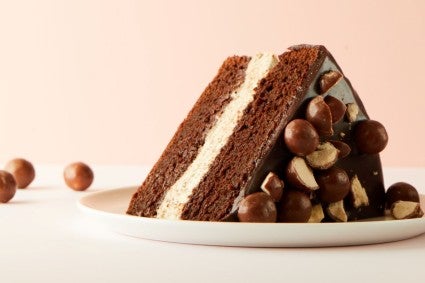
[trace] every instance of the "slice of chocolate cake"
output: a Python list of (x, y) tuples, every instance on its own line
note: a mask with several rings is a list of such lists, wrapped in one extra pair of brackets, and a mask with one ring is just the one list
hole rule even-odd
[(131, 200), (127, 213), (132, 215), (170, 219), (215, 221), (238, 220), (294, 222), (349, 221), (384, 215), (385, 193), (379, 153), (386, 146), (387, 136), (384, 128), (378, 122), (370, 120), (360, 99), (329, 52), (322, 46), (301, 45), (292, 47), (280, 56), (261, 54), (254, 57), (230, 57), (223, 64), (215, 78), (208, 86), (179, 128), (163, 153)]

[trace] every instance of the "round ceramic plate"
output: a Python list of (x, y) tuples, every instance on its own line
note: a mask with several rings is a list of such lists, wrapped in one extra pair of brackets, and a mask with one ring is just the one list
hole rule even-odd
[[(103, 224), (110, 230), (123, 234), (135, 237), (154, 240), (183, 243), (209, 245), (257, 247), (313, 247), (359, 245), (381, 243), (401, 240), (409, 238), (425, 233), (425, 217), (405, 220), (393, 220), (387, 217), (377, 218), (364, 221), (341, 223), (245, 223), (189, 221), (174, 221), (151, 218), (138, 217), (125, 214), (130, 198), (137, 188), (128, 187), (92, 193), (80, 199), (78, 204), (81, 210), (94, 220)], [(425, 208), (425, 196), (421, 194), (421, 205)]]

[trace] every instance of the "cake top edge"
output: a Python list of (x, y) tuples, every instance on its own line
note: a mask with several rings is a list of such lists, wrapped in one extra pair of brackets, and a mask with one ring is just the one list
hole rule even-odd
[(263, 55), (269, 56), (271, 55), (279, 57), (280, 56), (284, 53), (294, 51), (298, 51), (304, 49), (316, 49), (320, 51), (327, 51), (326, 47), (324, 45), (304, 44), (296, 44), (298, 45), (293, 45), (287, 48), (286, 49), (283, 53), (277, 54), (270, 51), (260, 51), (255, 53), (255, 55), (239, 55), (235, 54), (227, 57), (227, 59), (235, 57), (246, 57), (250, 58), (254, 57), (265, 56)]

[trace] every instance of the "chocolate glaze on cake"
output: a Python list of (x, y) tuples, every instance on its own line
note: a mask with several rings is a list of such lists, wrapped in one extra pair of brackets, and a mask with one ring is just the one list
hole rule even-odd
[[(336, 97), (345, 104), (354, 103), (359, 107), (359, 113), (353, 123), (344, 119), (333, 125), (334, 135), (321, 139), (342, 141), (350, 146), (351, 152), (347, 157), (339, 159), (335, 165), (345, 170), (350, 178), (357, 176), (369, 199), (369, 205), (355, 208), (347, 196), (344, 200), (345, 209), (349, 220), (380, 216), (384, 210), (384, 189), (382, 171), (378, 154), (365, 154), (359, 153), (351, 135), (353, 129), (359, 121), (369, 119), (360, 99), (345, 76), (324, 94), (320, 88), (320, 79), (323, 74), (332, 70), (343, 73), (327, 50), (322, 46), (310, 46), (303, 45), (293, 47), (288, 51), (279, 56), (279, 62), (258, 83), (252, 100), (245, 109), (231, 135), (210, 166), (207, 172), (191, 193), (181, 212), (180, 219), (214, 221), (237, 221), (236, 214), (241, 200), (247, 195), (261, 190), (261, 184), (269, 173), (274, 172), (285, 181), (285, 167), (293, 156), (286, 147), (283, 137), (283, 132), (288, 122), (296, 118), (304, 118), (307, 105), (311, 98), (319, 95)], [(205, 136), (214, 124), (214, 120), (230, 99), (229, 93), (236, 90), (243, 82), (246, 69), (250, 60), (246, 57), (232, 57), (225, 62), (213, 82), (209, 85), (185, 120), (181, 125), (167, 148), (142, 185), (134, 195), (127, 213), (140, 216), (156, 217), (158, 208), (168, 190), (182, 175), (197, 155), (205, 140)], [(311, 200), (316, 201), (314, 194)]]
[[(349, 221), (379, 216), (384, 213), (384, 206), (385, 190), (381, 165), (379, 154), (368, 155), (359, 153), (353, 139), (351, 129), (355, 127), (358, 122), (369, 118), (361, 100), (352, 87), (348, 79), (344, 77), (340, 82), (325, 94), (330, 95), (339, 99), (346, 104), (351, 103), (355, 103), (359, 106), (360, 110), (356, 123), (348, 123), (345, 118), (333, 125), (334, 135), (325, 139), (342, 141), (349, 145), (351, 149), (349, 156), (345, 158), (339, 159), (335, 166), (345, 169), (350, 179), (357, 175), (362, 184), (366, 189), (370, 204), (371, 205), (354, 208), (348, 197), (344, 202)], [(233, 204), (232, 212), (236, 211), (239, 203), (244, 196), (256, 191), (266, 176), (270, 172), (275, 172), (284, 180), (284, 170), (291, 157), (290, 153), (287, 149), (282, 137), (282, 133), (283, 129), (289, 121), (295, 118), (303, 118), (304, 116), (307, 103), (311, 98), (320, 94), (319, 81), (320, 76), (331, 70), (342, 72), (332, 56), (323, 46), (315, 47), (318, 55), (315, 64), (311, 65), (310, 74), (301, 86), (295, 85), (299, 92), (295, 96), (299, 99), (293, 99), (291, 103), (283, 112), (285, 113), (284, 117), (279, 117), (281, 123), (276, 127), (277, 133), (270, 134), (270, 139), (268, 144), (271, 148), (266, 149), (267, 153), (259, 158), (260, 163), (255, 169), (251, 176), (252, 177)], [(291, 49), (295, 51), (288, 52), (294, 56), (297, 56), (296, 52), (302, 52), (306, 46), (298, 46)], [(285, 52), (281, 57), (281, 62), (288, 60), (283, 58), (289, 54)], [(232, 213), (226, 217), (230, 220), (236, 220)]]
[[(355, 103), (359, 106), (360, 110), (356, 123), (348, 123), (345, 118), (333, 125), (334, 135), (325, 139), (332, 140), (342, 141), (350, 146), (351, 150), (350, 154), (345, 158), (339, 159), (335, 166), (344, 169), (351, 178), (357, 175), (362, 184), (366, 189), (369, 199), (370, 205), (355, 209), (347, 197), (344, 202), (349, 221), (371, 217), (379, 216), (384, 213), (384, 199), (385, 193), (382, 170), (379, 155), (375, 154), (371, 155), (359, 153), (353, 139), (351, 130), (362, 120), (369, 119), (362, 102), (357, 94), (352, 87), (348, 79), (344, 77), (338, 84), (331, 89), (326, 94), (337, 98), (346, 104), (351, 103)], [(261, 162), (252, 175), (252, 178), (246, 187), (235, 201), (232, 210), (237, 210), (239, 201), (246, 195), (256, 191), (269, 171), (276, 172), (284, 180), (284, 171), (291, 155), (286, 147), (282, 137), (282, 130), (289, 121), (295, 118), (303, 118), (304, 116), (307, 103), (311, 98), (320, 94), (319, 81), (320, 76), (329, 71), (333, 70), (342, 73), (342, 71), (332, 56), (323, 46), (317, 47), (318, 53), (318, 58), (316, 62), (312, 67), (310, 71), (311, 77), (306, 79), (302, 86), (297, 86), (301, 94), (297, 94), (298, 100), (294, 99), (289, 107), (285, 109), (286, 118), (282, 118), (281, 123), (278, 127), (278, 138), (270, 141), (270, 144), (274, 144), (265, 157), (260, 158)], [(298, 46), (292, 49), (298, 52), (302, 51), (306, 46)], [(227, 217), (234, 220), (233, 214)], [(281, 58), (287, 55), (283, 54)]]

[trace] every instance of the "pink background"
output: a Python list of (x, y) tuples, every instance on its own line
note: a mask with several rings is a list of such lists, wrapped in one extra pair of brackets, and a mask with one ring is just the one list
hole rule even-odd
[(76, 160), (97, 163), (153, 164), (194, 102), (214, 75), (225, 57), (235, 54), (254, 54), (261, 51), (281, 53), (290, 45), (301, 43), (325, 44), (333, 54), (361, 96), (371, 117), (382, 122), (390, 134), (390, 143), (382, 155), (385, 166), (424, 166), (425, 96), (423, 85), (425, 78), (425, 1), (217, 1), (148, 1), (71, 1), (0, 1), (0, 163), (18, 155), (39, 163), (66, 163)]

